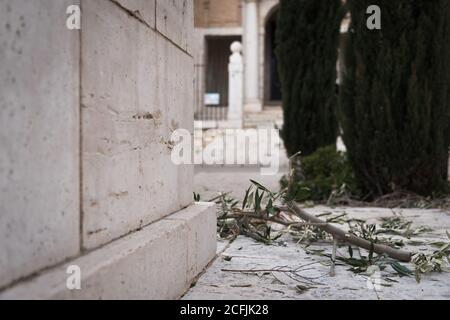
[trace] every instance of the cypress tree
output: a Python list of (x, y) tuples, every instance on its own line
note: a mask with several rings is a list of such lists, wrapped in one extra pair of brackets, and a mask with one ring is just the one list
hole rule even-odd
[(278, 20), (277, 37), (277, 53), (279, 64), (279, 70), (283, 96), (284, 124), (282, 135), (287, 151), (290, 156), (301, 151), (305, 157), (321, 147), (336, 143), (337, 132), (336, 109), (337, 105), (336, 88), (336, 68), (339, 42), (341, 17), (341, 0), (281, 0)]
[[(352, 20), (345, 48), (345, 71), (340, 98), (340, 120), (344, 133), (344, 140), (348, 150), (348, 157), (358, 182), (363, 189), (374, 197), (400, 190), (426, 195), (441, 191), (447, 186), (448, 149), (450, 144), (449, 63), (450, 56), (449, 45), (449, 0), (348, 0), (347, 4)], [(378, 5), (381, 9), (381, 30), (368, 30), (367, 25), (367, 8), (371, 5)]]

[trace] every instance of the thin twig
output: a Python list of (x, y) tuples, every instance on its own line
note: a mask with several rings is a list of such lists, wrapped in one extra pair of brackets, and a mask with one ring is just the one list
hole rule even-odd
[(337, 238), (333, 237), (333, 242), (332, 259), (331, 257), (332, 262), (331, 266), (330, 275), (331, 277), (335, 277), (336, 275), (335, 269), (336, 265), (336, 256), (338, 244), (338, 242)]
[(326, 223), (320, 223), (298, 222), (288, 222), (272, 217), (265, 217), (257, 214), (253, 214), (245, 212), (240, 213), (230, 214), (223, 217), (220, 217), (219, 220), (237, 219), (246, 218), (268, 222), (272, 222), (275, 223), (289, 227), (296, 226), (296, 227), (313, 226), (324, 226), (328, 224)]
[(319, 285), (323, 285), (313, 280), (323, 278), (323, 275), (318, 277), (309, 277), (299, 274), (299, 272), (305, 272), (311, 269), (301, 269), (314, 264), (318, 264), (320, 262), (315, 262), (313, 263), (298, 267), (298, 268), (294, 269), (289, 269), (287, 266), (277, 267), (270, 269), (249, 269), (245, 270), (239, 269), (221, 269), (222, 272), (242, 273), (247, 274), (269, 273), (273, 275), (277, 280), (281, 282), (273, 273), (279, 273), (284, 274), (291, 279), (297, 282), (308, 282), (312, 284)]

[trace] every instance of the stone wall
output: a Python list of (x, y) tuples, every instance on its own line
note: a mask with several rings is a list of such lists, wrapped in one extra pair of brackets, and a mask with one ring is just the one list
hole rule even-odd
[[(85, 248), (94, 248), (188, 206), (192, 200), (192, 189), (188, 182), (193, 178), (193, 167), (176, 167), (170, 160), (171, 149), (170, 138), (173, 130), (180, 128), (192, 130), (193, 109), (193, 65), (192, 58), (186, 50), (186, 33), (193, 34), (187, 23), (177, 25), (169, 21), (182, 21), (182, 3), (193, 3), (181, 0), (173, 1), (157, 0), (157, 8), (171, 14), (157, 14), (156, 27), (167, 36), (173, 36), (173, 43), (152, 28), (138, 20), (112, 2), (95, 0), (83, 2), (82, 53), (82, 127), (86, 134), (83, 140), (83, 238)], [(160, 22), (160, 15), (168, 17), (169, 22)], [(177, 6), (173, 8), (167, 7), (173, 2)], [(136, 6), (131, 12), (140, 9)]]
[(32, 1), (22, 0), (0, 1), (0, 90), (0, 282), (0, 287), (78, 254), (80, 250), (79, 155), (79, 119), (80, 115), (79, 100), (79, 34), (66, 30), (66, 7), (75, 2), (70, 0), (57, 1), (41, 0)]
[[(177, 127), (193, 131), (193, 61), (191, 49), (193, 30), (193, 0), (32, 0), (5, 0), (0, 3), (0, 146), (0, 297), (15, 298), (176, 298), (215, 253), (215, 215), (210, 204), (192, 204), (193, 166), (174, 166), (170, 159), (172, 146), (171, 135)], [(65, 288), (66, 267), (64, 263), (80, 265), (86, 285), (82, 291), (70, 292)], [(79, 4), (82, 10), (81, 30), (67, 30), (66, 25), (66, 7)], [(167, 250), (173, 250), (173, 254), (167, 257)]]

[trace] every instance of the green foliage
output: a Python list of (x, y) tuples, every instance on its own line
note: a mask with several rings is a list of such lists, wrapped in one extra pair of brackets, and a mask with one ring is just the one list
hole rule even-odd
[[(337, 151), (335, 145), (318, 149), (315, 153), (301, 159), (301, 179), (294, 183), (290, 196), (297, 201), (301, 202), (308, 201), (324, 201), (328, 200), (333, 192), (342, 188), (354, 194), (358, 193), (356, 188), (352, 171), (349, 165), (345, 154)], [(281, 184), (287, 185), (287, 181), (283, 180)]]
[[(369, 0), (348, 0), (347, 5), (352, 17), (352, 21), (345, 47), (345, 63), (346, 69), (341, 87), (339, 120), (344, 132), (344, 140), (348, 150), (348, 157), (358, 183), (372, 198), (399, 191), (407, 191), (426, 196), (440, 193), (447, 188), (448, 152), (450, 144), (450, 31), (450, 2), (446, 0)], [(369, 30), (366, 25), (368, 16), (365, 11), (369, 5), (377, 5), (381, 8), (382, 30)]]
[[(446, 242), (441, 246), (439, 250), (427, 255), (423, 253), (417, 253), (412, 257), (412, 261), (415, 266), (415, 274), (417, 282), (421, 282), (421, 275), (433, 272), (450, 272), (450, 242)], [(450, 235), (447, 231), (447, 236), (450, 241)]]
[(304, 156), (309, 155), (319, 148), (334, 143), (337, 136), (337, 125), (336, 116), (337, 98), (335, 93), (336, 73), (336, 65), (338, 52), (340, 23), (342, 19), (341, 0), (281, 0), (277, 33), (277, 53), (279, 64), (280, 79), (282, 87), (284, 115), (284, 124), (282, 135), (289, 157), (301, 151)]
[[(323, 242), (332, 240), (332, 235), (326, 232), (322, 226), (305, 222), (299, 222), (298, 218), (304, 219), (295, 211), (285, 206), (286, 188), (277, 193), (271, 191), (258, 182), (250, 180), (252, 184), (246, 192), (242, 204), (228, 194), (222, 193), (210, 201), (216, 201), (218, 210), (218, 232), (221, 238), (233, 238), (242, 235), (252, 238), (259, 242), (272, 245), (278, 240), (278, 245), (286, 245), (284, 235), (289, 234), (296, 243), (301, 244), (306, 254), (330, 258), (332, 262), (331, 266), (334, 271), (335, 259), (349, 266), (351, 271), (357, 274), (364, 273), (369, 276), (384, 270), (389, 266), (401, 277), (410, 277), (415, 273), (407, 266), (400, 263), (384, 254), (375, 254), (375, 244), (382, 244), (397, 248), (405, 245), (402, 238), (418, 235), (428, 229), (427, 233), (433, 230), (423, 227), (412, 227), (412, 222), (399, 215), (380, 218), (382, 225), (368, 224), (365, 220), (352, 218), (345, 213), (325, 212), (315, 216), (324, 220), (324, 224), (348, 224), (348, 233), (371, 242), (371, 246), (366, 256), (361, 250), (354, 252), (352, 245), (348, 246), (349, 258), (341, 253), (335, 257), (323, 248)], [(450, 241), (421, 241), (417, 238), (414, 245), (427, 245), (436, 246), (440, 249), (432, 253), (424, 250), (414, 253), (412, 257), (412, 264), (415, 268), (416, 278), (419, 282), (422, 275), (434, 272), (450, 272)], [(300, 268), (292, 269), (285, 267), (276, 267), (271, 271), (297, 275)], [(250, 269), (245, 271), (239, 270), (235, 271), (249, 273), (266, 272), (267, 270)], [(327, 261), (317, 261), (302, 267), (307, 267), (317, 263), (325, 264)], [(388, 277), (383, 278), (390, 283), (398, 281)], [(391, 233), (396, 235), (396, 238), (382, 236)], [(320, 241), (321, 247), (310, 247)], [(284, 226), (284, 229), (272, 228), (276, 225)], [(225, 257), (224, 260), (230, 261), (232, 257)], [(388, 283), (382, 283), (383, 286), (392, 286)], [(448, 231), (446, 236), (450, 239)]]
[(266, 221), (279, 221), (279, 215), (281, 211), (274, 205), (284, 194), (284, 190), (278, 193), (274, 193), (256, 181), (250, 180), (251, 185), (247, 190), (241, 206), (239, 201), (233, 198), (228, 194), (220, 194), (217, 198), (213, 199), (218, 206), (218, 233), (221, 238), (231, 238), (241, 234), (266, 244), (270, 244), (278, 239), (283, 233), (274, 234), (271, 227)]

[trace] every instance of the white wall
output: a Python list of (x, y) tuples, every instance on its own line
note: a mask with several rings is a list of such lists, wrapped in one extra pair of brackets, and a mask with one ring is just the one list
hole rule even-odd
[(66, 29), (66, 7), (78, 1), (68, 0), (59, 1), (43, 0), (0, 1), (0, 211), (0, 288), (24, 276), (78, 254), (80, 245), (79, 224), (80, 219), (79, 186), (79, 34)]
[(82, 31), (71, 31), (66, 28), (66, 7), (80, 2), (73, 0), (0, 0), (0, 290), (41, 270), (118, 239), (192, 204), (193, 166), (176, 167), (170, 162), (171, 134), (177, 127), (193, 131), (193, 60), (190, 47), (193, 30), (193, 0), (81, 0), (82, 14)]
[[(188, 206), (192, 200), (192, 189), (188, 182), (193, 178), (192, 167), (177, 167), (171, 163), (171, 133), (178, 128), (193, 130), (193, 60), (186, 50), (186, 46), (176, 46), (175, 41), (184, 44), (188, 39), (178, 37), (171, 43), (162, 35), (121, 10), (113, 2), (96, 0), (83, 3), (82, 59), (83, 63), (82, 81), (83, 129), (85, 133), (83, 141), (83, 244), (85, 248), (92, 249)], [(173, 29), (171, 33), (182, 36), (189, 28), (179, 25), (180, 33)], [(163, 7), (174, 15), (183, 11)], [(171, 2), (163, 1), (165, 6)]]

